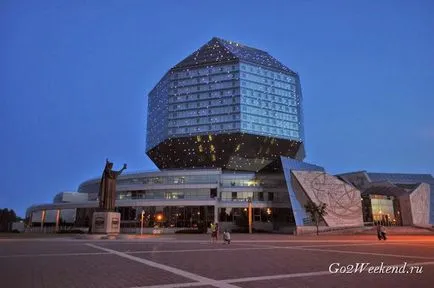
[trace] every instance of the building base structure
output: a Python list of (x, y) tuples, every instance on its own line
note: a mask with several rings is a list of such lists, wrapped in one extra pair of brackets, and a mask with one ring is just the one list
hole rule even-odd
[[(251, 200), (253, 233), (258, 232), (296, 233), (310, 231), (314, 225), (304, 206), (308, 201), (327, 204), (327, 215), (320, 220), (320, 231), (345, 228), (359, 227), (378, 224), (400, 226), (430, 226), (430, 202), (432, 190), (427, 176), (412, 183), (400, 184), (396, 178), (394, 184), (367, 179), (362, 186), (353, 174), (330, 175), (321, 167), (285, 157), (281, 158), (271, 169), (264, 169), (258, 172), (234, 171), (218, 169), (198, 169), (166, 170), (142, 173), (132, 173), (120, 176), (117, 185), (116, 213), (100, 215), (97, 198), (99, 179), (92, 179), (81, 184), (77, 194), (81, 194), (77, 201), (63, 202), (31, 206), (28, 210), (28, 217), (32, 219), (34, 228), (41, 226), (37, 219), (44, 219), (44, 226), (55, 225), (59, 210), (63, 221), (74, 227), (91, 227), (93, 233), (137, 233), (151, 231), (156, 227), (170, 233), (182, 230), (196, 230), (205, 232), (211, 223), (218, 222), (222, 230), (228, 230), (234, 232), (248, 232), (249, 226), (248, 211)], [(83, 194), (87, 194), (87, 201), (83, 201)], [(118, 219), (117, 224), (113, 224), (114, 219)], [(42, 211), (47, 216), (41, 217)]]
[(94, 234), (108, 234), (115, 235), (120, 233), (120, 225), (121, 213), (115, 212), (94, 212), (92, 217), (92, 221), (91, 232)]

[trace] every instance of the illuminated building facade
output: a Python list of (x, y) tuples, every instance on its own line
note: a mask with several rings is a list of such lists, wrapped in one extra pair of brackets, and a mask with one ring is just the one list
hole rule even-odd
[(434, 224), (434, 177), (429, 174), (378, 173), (373, 173), (365, 171), (359, 171), (338, 175), (339, 178), (356, 187), (361, 191), (363, 202), (363, 212), (364, 222), (368, 223), (372, 222), (377, 223), (377, 222), (386, 223), (392, 225), (425, 225), (429, 223)]
[(173, 168), (183, 168), (216, 167), (233, 170), (258, 171), (283, 156), (299, 159), (304, 159), (303, 136), (302, 96), (299, 76), (266, 52), (236, 43), (217, 38), (213, 39), (169, 70), (150, 93), (148, 99), (147, 154), (160, 169)]
[[(303, 162), (305, 157), (301, 85), (299, 76), (266, 52), (237, 43), (214, 38), (170, 69), (150, 92), (148, 98), (146, 153), (161, 171), (123, 174), (118, 177), (116, 208), (121, 214), (121, 232), (137, 233), (142, 225), (147, 229), (158, 226), (172, 232), (181, 229), (207, 227), (213, 222), (219, 222), (221, 228), (235, 231), (246, 230), (249, 202), (252, 206), (253, 230), (287, 233), (300, 232), (312, 229), (312, 222), (304, 207), (310, 201), (327, 204), (328, 214), (320, 220), (323, 228), (344, 227), (360, 227), (367, 223), (379, 222), (394, 225), (427, 225), (434, 182), (431, 175), (415, 175), (409, 180), (401, 174), (381, 174), (358, 172), (334, 176), (326, 173), (324, 168)], [(78, 227), (88, 227), (92, 214), (98, 206), (98, 192), (100, 177), (83, 182), (76, 193), (61, 193), (56, 196), (54, 203), (30, 206), (26, 215), (34, 225), (57, 222), (59, 218)]]

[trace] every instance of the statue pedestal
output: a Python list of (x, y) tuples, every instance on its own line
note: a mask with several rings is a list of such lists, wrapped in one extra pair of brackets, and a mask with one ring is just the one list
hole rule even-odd
[(117, 212), (95, 212), (93, 213), (92, 222), (92, 233), (99, 234), (119, 234), (120, 232), (120, 226), (121, 214)]

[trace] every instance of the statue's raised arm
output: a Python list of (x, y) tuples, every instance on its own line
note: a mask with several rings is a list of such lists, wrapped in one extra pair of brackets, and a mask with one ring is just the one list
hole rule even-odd
[(117, 176), (121, 174), (123, 171), (127, 169), (127, 164), (124, 164), (121, 170), (117, 171), (113, 171), (116, 172)]

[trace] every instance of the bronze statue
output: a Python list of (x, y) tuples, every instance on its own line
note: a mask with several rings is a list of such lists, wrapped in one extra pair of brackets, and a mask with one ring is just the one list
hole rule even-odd
[(119, 175), (128, 167), (124, 164), (122, 169), (118, 171), (112, 171), (113, 163), (108, 161), (106, 158), (106, 164), (102, 176), (99, 189), (99, 208), (104, 211), (111, 212), (115, 210), (116, 190), (116, 180)]

